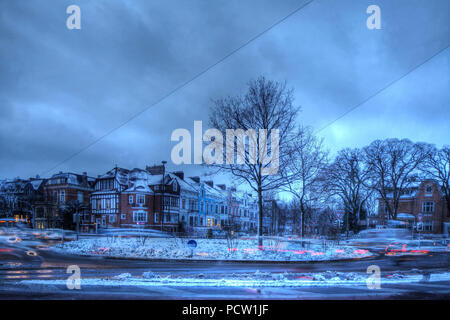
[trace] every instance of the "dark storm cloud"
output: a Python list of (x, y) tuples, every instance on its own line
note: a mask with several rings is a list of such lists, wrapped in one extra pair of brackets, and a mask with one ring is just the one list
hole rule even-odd
[[(3, 1), (0, 5), (0, 71), (0, 177), (27, 176), (45, 171), (106, 133), (245, 42), (299, 6), (303, 1), (78, 1), (19, 1)], [(336, 118), (345, 111), (445, 46), (449, 38), (449, 1), (345, 1), (317, 0), (181, 90), (61, 166), (55, 170), (87, 171), (93, 175), (104, 172), (116, 163), (126, 167), (142, 166), (170, 159), (170, 133), (180, 127), (191, 129), (195, 120), (203, 120), (206, 128), (207, 113), (212, 99), (244, 92), (247, 81), (262, 74), (287, 83), (295, 89), (296, 103), (302, 106), (301, 122), (319, 129)], [(343, 147), (362, 146), (377, 138), (398, 136), (440, 144), (448, 143), (449, 93), (449, 54), (447, 50), (360, 108), (321, 132), (328, 147), (336, 150)], [(367, 30), (365, 9), (371, 4), (379, 4), (382, 15), (382, 30)], [(81, 7), (82, 30), (68, 30), (65, 26), (67, 15), (64, 10), (72, 3)]]

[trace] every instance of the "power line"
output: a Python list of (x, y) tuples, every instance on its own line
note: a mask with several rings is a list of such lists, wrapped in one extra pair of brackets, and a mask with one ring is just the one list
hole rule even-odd
[(226, 55), (216, 62), (208, 66), (204, 69), (196, 74), (188, 80), (183, 83), (179, 85), (162, 97), (152, 104), (144, 108), (136, 113), (130, 117), (125, 121), (116, 127), (112, 128), (104, 134), (99, 137), (79, 150), (57, 164), (50, 169), (42, 173), (42, 177), (43, 176), (57, 168), (86, 150), (100, 141), (115, 131), (126, 125), (128, 123), (142, 114), (152, 107), (158, 104), (189, 84), (210, 70), (226, 60), (231, 56), (239, 51), (278, 25), (297, 13), (315, 0), (310, 0), (294, 10), (259, 33)]
[(445, 47), (441, 49), (428, 58), (412, 68), (398, 78), (397, 78), (393, 80), (383, 87), (356, 105), (346, 111), (338, 117), (317, 131), (316, 130), (316, 134), (322, 131), (336, 122), (345, 116), (358, 108), (379, 94), (414, 71), (431, 60), (450, 47), (450, 44)]

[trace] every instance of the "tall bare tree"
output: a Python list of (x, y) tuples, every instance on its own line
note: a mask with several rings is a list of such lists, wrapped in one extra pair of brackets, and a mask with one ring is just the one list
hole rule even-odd
[(327, 168), (323, 175), (323, 187), (326, 194), (338, 197), (344, 205), (345, 213), (344, 219), (347, 231), (352, 230), (357, 231), (359, 222), (361, 218), (361, 214), (367, 200), (371, 194), (371, 190), (364, 184), (369, 176), (369, 171), (363, 160), (363, 152), (359, 149), (349, 149), (348, 148), (340, 151), (334, 161)]
[(321, 186), (320, 175), (328, 163), (328, 152), (324, 151), (322, 141), (314, 135), (311, 128), (307, 127), (300, 127), (297, 134), (297, 138), (293, 143), (293, 149), (290, 154), (291, 158), (288, 164), (287, 170), (291, 173), (291, 179), (284, 189), (292, 194), (298, 200), (300, 219), (300, 236), (303, 236), (304, 232), (305, 218), (307, 211), (310, 211), (312, 204), (318, 201), (323, 194), (320, 189)]
[[(288, 90), (285, 83), (281, 83), (261, 77), (248, 83), (248, 92), (242, 96), (237, 96), (216, 100), (210, 112), (210, 125), (220, 131), (222, 135), (226, 135), (226, 144), (231, 145), (236, 153), (232, 157), (233, 161), (228, 161), (229, 150), (226, 150), (227, 160), (225, 164), (215, 163), (214, 165), (229, 172), (237, 179), (247, 183), (258, 195), (259, 218), (258, 229), (258, 246), (262, 250), (263, 216), (263, 193), (268, 191), (277, 189), (287, 183), (288, 175), (286, 168), (293, 141), (295, 141), (295, 121), (299, 111), (299, 107), (294, 107), (292, 90)], [(270, 133), (272, 140), (261, 138), (261, 129)], [(278, 132), (278, 143), (274, 143), (272, 139)]]
[(446, 201), (447, 209), (447, 217), (450, 217), (450, 146), (445, 146), (441, 149), (437, 149), (436, 147), (432, 147), (422, 167), (422, 170), (432, 177), (437, 180), (440, 185)]
[(427, 159), (430, 151), (429, 145), (422, 143), (414, 143), (407, 139), (388, 139), (384, 140), (376, 140), (364, 149), (365, 160), (371, 173), (370, 179), (366, 180), (373, 190), (377, 191), (380, 197), (384, 202), (387, 208), (388, 214), (390, 219), (396, 219), (398, 210), (401, 193), (406, 188), (415, 180), (415, 177), (418, 173), (419, 166)]

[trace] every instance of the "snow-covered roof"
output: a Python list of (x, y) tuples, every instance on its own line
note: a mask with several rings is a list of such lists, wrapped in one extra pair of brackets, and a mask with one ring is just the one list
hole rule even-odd
[(139, 191), (143, 192), (152, 193), (152, 191), (150, 187), (149, 186), (149, 182), (152, 178), (152, 176), (148, 171), (136, 168), (129, 172), (128, 177), (129, 185), (131, 185), (127, 190), (126, 188), (125, 192), (130, 191)]
[(40, 189), (38, 188), (41, 186), (44, 181), (43, 179), (34, 179), (30, 181), (30, 183), (32, 186), (34, 190)]
[(106, 173), (106, 174), (100, 176), (99, 179), (103, 179), (114, 178), (118, 181), (119, 184), (124, 185), (128, 185), (128, 175), (130, 171), (128, 169), (117, 167), (114, 168)]
[(402, 220), (414, 220), (415, 218), (416, 217), (412, 214), (406, 213), (398, 213), (397, 215), (397, 219)]
[(168, 173), (169, 177), (177, 181), (182, 191), (195, 192), (193, 193), (198, 192), (198, 187), (182, 179), (178, 176), (172, 173)]

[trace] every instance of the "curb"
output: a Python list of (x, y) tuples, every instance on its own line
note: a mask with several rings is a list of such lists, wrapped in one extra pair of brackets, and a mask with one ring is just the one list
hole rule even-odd
[(137, 261), (160, 262), (185, 263), (191, 263), (208, 262), (214, 264), (235, 264), (239, 263), (246, 264), (304, 264), (327, 263), (340, 262), (361, 261), (374, 259), (379, 255), (373, 254), (370, 256), (358, 258), (346, 258), (342, 259), (322, 260), (307, 260), (303, 261), (299, 260), (298, 261), (292, 260), (284, 260), (279, 261), (275, 260), (229, 260), (195, 259), (180, 259), (158, 258), (153, 258), (127, 257), (107, 256), (99, 255), (77, 254), (72, 254), (75, 256), (82, 257), (97, 258), (101, 258), (107, 260), (132, 260)]

